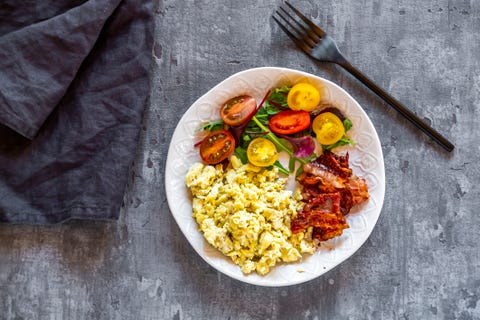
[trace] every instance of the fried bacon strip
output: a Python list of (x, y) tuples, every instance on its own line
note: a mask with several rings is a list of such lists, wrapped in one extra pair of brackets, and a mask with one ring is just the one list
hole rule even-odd
[(343, 156), (327, 151), (311, 162), (304, 165), (302, 174), (298, 177), (298, 181), (302, 187), (302, 194), (305, 205), (291, 224), (291, 229), (293, 233), (305, 231), (308, 227), (313, 227), (312, 235), (316, 239), (323, 241), (336, 237), (342, 234), (343, 230), (349, 227), (345, 217), (350, 211), (352, 207), (365, 201), (369, 198), (368, 187), (365, 180), (354, 175), (349, 167), (349, 157), (348, 153)]

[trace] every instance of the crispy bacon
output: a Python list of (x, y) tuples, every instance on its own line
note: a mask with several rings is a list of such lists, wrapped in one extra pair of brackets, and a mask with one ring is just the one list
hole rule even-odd
[(337, 175), (343, 178), (347, 178), (352, 175), (352, 171), (349, 167), (349, 155), (347, 152), (344, 156), (337, 155), (332, 152), (327, 151), (318, 157), (311, 163), (325, 166), (328, 170)]
[(353, 206), (354, 206), (353, 197), (351, 190), (347, 189), (345, 189), (341, 191), (341, 201), (340, 208), (341, 212), (343, 215), (347, 215), (350, 211)]
[(337, 212), (340, 210), (341, 200), (341, 196), (339, 192), (334, 192), (332, 193), (321, 193), (307, 201), (303, 209), (307, 211), (314, 210), (319, 210), (327, 212)]
[(352, 207), (367, 200), (369, 197), (368, 188), (365, 180), (354, 175), (349, 167), (349, 155), (340, 156), (328, 151), (326, 151), (319, 157), (314, 160), (310, 163), (304, 165), (303, 172), (298, 178), (298, 182), (302, 185), (302, 194), (305, 205), (291, 224), (291, 229), (293, 233), (304, 231), (309, 227), (313, 227), (312, 236), (316, 239), (323, 241), (333, 238), (342, 234), (344, 229), (349, 228), (345, 217), (350, 211)]
[[(321, 241), (325, 241), (336, 237), (341, 235), (343, 232), (343, 228), (329, 229), (322, 229), (314, 227), (313, 229), (312, 236), (313, 238), (318, 240)], [(347, 226), (345, 228), (348, 228), (348, 224)]]
[(312, 175), (316, 177), (321, 184), (326, 185), (330, 185), (336, 188), (343, 188), (344, 186), (345, 179), (335, 174), (322, 164), (317, 164), (312, 162), (304, 165), (303, 169), (304, 173)]
[(352, 177), (352, 178), (347, 181), (347, 189), (351, 192), (352, 196), (353, 205), (357, 205), (357, 204), (361, 203), (369, 198), (368, 188), (365, 179), (361, 179), (355, 176)]

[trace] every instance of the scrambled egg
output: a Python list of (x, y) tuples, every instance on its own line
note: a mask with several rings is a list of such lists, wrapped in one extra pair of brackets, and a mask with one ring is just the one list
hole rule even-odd
[(237, 158), (231, 157), (231, 167), (225, 170), (222, 165), (213, 166), (196, 163), (191, 167), (186, 177), (186, 184), (192, 192), (193, 216), (197, 222), (199, 228), (207, 241), (237, 264), (246, 275), (254, 271), (261, 275), (266, 275), (277, 262), (292, 262), (300, 260), (303, 253), (313, 253), (315, 246), (310, 234), (302, 233), (291, 234), (290, 222), (297, 214), (302, 205), (300, 193), (286, 190), (287, 179), (279, 177), (277, 168), (270, 170), (247, 164), (243, 165)]

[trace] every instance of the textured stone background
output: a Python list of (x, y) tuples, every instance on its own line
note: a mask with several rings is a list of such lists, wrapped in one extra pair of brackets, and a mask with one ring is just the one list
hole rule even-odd
[[(478, 163), (480, 119), (480, 2), (475, 0), (321, 0), (296, 0), (291, 2), (324, 27), (337, 41), (340, 48), (353, 63), (455, 143), (455, 152), (447, 154), (356, 81), (336, 66), (314, 63), (295, 48), (269, 17), (281, 1), (159, 0), (155, 14), (157, 27), (151, 100), (145, 118), (144, 127), (120, 219), (115, 222), (72, 222), (67, 225), (49, 227), (29, 226), (0, 226), (0, 319), (480, 319), (480, 216), (478, 212), (480, 171)], [(352, 94), (369, 114), (379, 134), (385, 159), (387, 186), (382, 214), (369, 240), (351, 258), (323, 276), (301, 285), (282, 288), (262, 288), (241, 283), (215, 271), (195, 253), (175, 223), (167, 205), (164, 186), (164, 168), (170, 138), (183, 112), (202, 94), (229, 75), (256, 66), (283, 66), (310, 72), (334, 81)]]

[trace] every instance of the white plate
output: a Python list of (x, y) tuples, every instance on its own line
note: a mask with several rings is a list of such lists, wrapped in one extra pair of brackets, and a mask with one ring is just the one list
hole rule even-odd
[[(328, 80), (303, 72), (284, 68), (266, 67), (246, 70), (229, 77), (202, 96), (187, 110), (176, 127), (170, 144), (166, 163), (165, 184), (168, 203), (175, 219), (185, 236), (196, 251), (206, 262), (219, 271), (229, 276), (244, 282), (264, 286), (286, 286), (300, 283), (316, 278), (344, 261), (360, 248), (370, 235), (379, 217), (383, 203), (385, 190), (385, 179), (384, 162), (380, 142), (374, 127), (367, 115), (357, 102), (344, 90)], [(200, 160), (198, 149), (194, 148), (194, 134), (199, 125), (219, 118), (219, 108), (227, 99), (243, 94), (249, 94), (256, 98), (259, 104), (267, 90), (284, 85), (291, 85), (305, 80), (323, 89), (324, 102), (330, 102), (343, 112), (346, 117), (352, 120), (354, 126), (348, 134), (357, 144), (353, 147), (343, 147), (338, 153), (348, 151), (350, 156), (350, 165), (355, 175), (366, 179), (371, 197), (367, 202), (352, 211), (346, 218), (350, 226), (341, 236), (325, 242), (320, 249), (312, 255), (305, 255), (300, 263), (278, 264), (265, 277), (254, 273), (247, 275), (243, 274), (238, 266), (207, 243), (197, 228), (196, 222), (192, 216), (191, 196), (184, 182), (186, 174), (191, 165)]]

